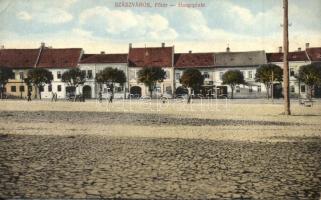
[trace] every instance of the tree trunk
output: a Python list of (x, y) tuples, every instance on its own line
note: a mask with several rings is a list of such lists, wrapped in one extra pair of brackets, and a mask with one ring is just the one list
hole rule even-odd
[(284, 64), (283, 73), (284, 93), (284, 113), (285, 115), (289, 115), (291, 114), (290, 107), (289, 88), (289, 75), (288, 56), (288, 49), (289, 45), (288, 36), (288, 0), (283, 0), (284, 17), (283, 20), (284, 20), (283, 27), (283, 44), (284, 48), (283, 63)]
[(35, 99), (37, 99), (38, 93), (38, 86), (35, 85)]
[(231, 92), (232, 90), (231, 95), (231, 99), (233, 99), (234, 90), (234, 86), (231, 86)]
[(269, 99), (269, 95), (270, 89), (269, 84), (265, 84), (267, 95), (267, 99)]

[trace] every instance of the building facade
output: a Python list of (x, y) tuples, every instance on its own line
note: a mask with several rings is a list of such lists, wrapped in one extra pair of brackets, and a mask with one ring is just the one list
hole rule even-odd
[[(4, 91), (8, 98), (26, 98), (28, 93), (28, 87), (25, 83), (24, 80), (27, 76), (29, 70), (35, 67), (37, 62), (39, 58), (40, 49), (0, 49), (0, 67), (5, 67), (9, 68), (13, 70), (14, 75), (8, 82), (5, 86)], [(31, 96), (35, 98), (35, 91), (34, 87), (30, 87), (31, 91)]]
[[(86, 76), (86, 80), (85, 85), (81, 86), (81, 90), (85, 97), (86, 98), (98, 98), (98, 93), (102, 90), (103, 97), (107, 96), (107, 93), (110, 92), (108, 87), (102, 84), (101, 89), (99, 84), (97, 84), (95, 79), (97, 73), (98, 73), (106, 68), (116, 68), (123, 71), (128, 78), (127, 59), (128, 54), (106, 54), (102, 51), (101, 54), (84, 54), (80, 62), (79, 67), (81, 70), (85, 72)], [(122, 88), (118, 83), (114, 87), (114, 98), (126, 98), (128, 95), (128, 80)]]
[(161, 68), (166, 72), (166, 76), (165, 80), (161, 83), (157, 83), (156, 87), (153, 92), (154, 96), (166, 95), (171, 96), (174, 94), (174, 47), (165, 47), (164, 42), (161, 47), (153, 47), (137, 48), (133, 48), (130, 43), (129, 49), (128, 60), (128, 87), (130, 90), (130, 94), (137, 96), (148, 96), (149, 92), (148, 87), (138, 81), (138, 71), (144, 68), (149, 67), (157, 67)]

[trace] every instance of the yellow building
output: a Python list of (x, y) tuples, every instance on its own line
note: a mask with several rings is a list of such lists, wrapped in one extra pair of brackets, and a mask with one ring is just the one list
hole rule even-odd
[[(38, 61), (40, 53), (40, 49), (0, 49), (0, 67), (6, 67), (12, 69), (14, 73), (14, 77), (8, 80), (8, 82), (5, 87), (5, 93), (7, 97), (12, 98), (26, 98), (28, 94), (28, 88), (24, 81), (27, 76), (28, 70), (34, 67)], [(34, 87), (31, 87), (31, 97), (34, 98), (35, 96), (35, 92)]]

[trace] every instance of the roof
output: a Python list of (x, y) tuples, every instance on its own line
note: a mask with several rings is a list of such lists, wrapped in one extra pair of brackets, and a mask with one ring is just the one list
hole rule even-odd
[(155, 47), (151, 48), (150, 47), (146, 48), (130, 48), (129, 51), (128, 58), (128, 62), (130, 67), (170, 67), (172, 66), (173, 56), (173, 47)]
[(311, 61), (321, 61), (321, 47), (317, 47), (313, 48), (307, 48), (306, 51)]
[(257, 65), (266, 64), (266, 56), (264, 51), (248, 51), (246, 52), (227, 52), (215, 53), (215, 66), (253, 66)]
[(179, 53), (174, 55), (174, 66), (178, 68), (195, 67), (199, 67), (199, 68), (203, 67), (207, 67), (214, 66), (214, 53)]
[(48, 68), (66, 68), (77, 67), (82, 51), (82, 48), (72, 48), (60, 49), (44, 48), (41, 53), (37, 66), (37, 67)]
[(80, 63), (127, 63), (127, 58), (128, 54), (84, 54), (81, 59)]
[[(305, 51), (297, 51), (295, 52), (289, 52), (288, 57), (288, 61), (307, 61), (309, 60)], [(274, 62), (283, 62), (283, 53), (279, 53), (280, 52), (276, 53), (268, 53), (266, 54), (267, 58), (267, 60), (269, 63)]]
[(35, 66), (39, 52), (39, 49), (1, 49), (0, 52), (0, 66), (3, 66), (11, 68), (31, 68)]

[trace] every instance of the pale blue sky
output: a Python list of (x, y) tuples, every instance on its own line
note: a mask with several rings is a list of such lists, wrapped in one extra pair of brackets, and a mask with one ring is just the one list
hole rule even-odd
[[(261, 50), (276, 51), (278, 46), (282, 45), (282, 0), (197, 0), (193, 1), (187, 0), (182, 2), (188, 3), (201, 2), (205, 3), (205, 8), (180, 8), (176, 7), (162, 8), (115, 8), (115, 0), (0, 0), (0, 17), (1, 25), (0, 32), (0, 43), (4, 44), (6, 48), (37, 48), (41, 41), (52, 47), (83, 47), (86, 52), (93, 52), (105, 51), (111, 53), (128, 51), (128, 43), (133, 43), (133, 46), (159, 46), (162, 41), (169, 45), (175, 45), (176, 52), (186, 52), (191, 49), (195, 52), (208, 51), (224, 51), (228, 43), (232, 51)], [(296, 49), (308, 42), (313, 46), (321, 46), (321, 0), (289, 0), (290, 40), (290, 49)], [(149, 1), (152, 5), (156, 2), (166, 2), (170, 4), (177, 4), (181, 1), (159, 1)], [(131, 0), (131, 2), (145, 2)]]

